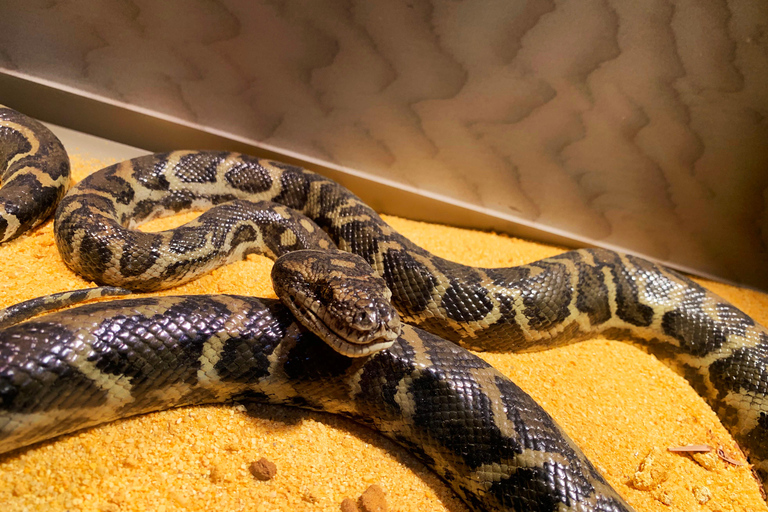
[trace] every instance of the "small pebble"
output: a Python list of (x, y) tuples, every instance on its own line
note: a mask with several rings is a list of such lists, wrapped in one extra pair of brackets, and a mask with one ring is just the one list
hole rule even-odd
[(712, 497), (712, 492), (708, 487), (704, 486), (695, 486), (692, 490), (695, 498), (699, 504), (703, 505), (709, 501)]
[(632, 487), (639, 490), (649, 490), (659, 487), (668, 477), (668, 469), (664, 459), (664, 453), (658, 448), (653, 448), (643, 460), (637, 470), (631, 478), (629, 482)]
[(340, 506), (341, 512), (360, 512), (356, 504), (353, 500), (349, 498), (345, 498), (342, 502)]
[(219, 466), (213, 466), (211, 469), (209, 477), (212, 483), (219, 483), (223, 481), (224, 480), (224, 476), (223, 472), (220, 468)]
[(384, 491), (378, 484), (373, 484), (365, 490), (358, 501), (359, 508), (363, 512), (387, 512), (388, 510)]
[(134, 469), (139, 467), (139, 464), (137, 460), (133, 457), (129, 455), (129, 456), (124, 459), (123, 462), (123, 466), (129, 468)]
[(697, 463), (706, 469), (710, 471), (717, 471), (721, 464), (721, 459), (717, 456), (716, 452), (710, 452), (708, 453), (692, 453), (691, 456)]
[(249, 470), (256, 479), (263, 481), (271, 480), (277, 474), (277, 469), (275, 464), (265, 458), (262, 458), (257, 461), (250, 463)]

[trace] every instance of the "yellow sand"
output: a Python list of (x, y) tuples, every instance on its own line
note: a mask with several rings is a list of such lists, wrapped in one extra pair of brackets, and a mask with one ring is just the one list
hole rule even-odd
[[(377, 483), (385, 490), (391, 511), (465, 510), (464, 506), (442, 483), (404, 450), (373, 432), (337, 417), (278, 407), (213, 406), (180, 409), (129, 419), (79, 433), (0, 459), (0, 499), (5, 511), (40, 510), (161, 511), (165, 510), (338, 511), (344, 497), (357, 498), (369, 485)], [(721, 448), (740, 461), (744, 459), (714, 414), (683, 380), (652, 357), (623, 343), (595, 340), (541, 353), (522, 355), (480, 355), (527, 390), (567, 430), (609, 481), (638, 511), (768, 511), (748, 467), (730, 465), (712, 454), (693, 457), (667, 452), (668, 447), (702, 443)], [(0, 293), (0, 307), (52, 292), (90, 286), (66, 268), (57, 255), (50, 222), (29, 235), (1, 247), (3, 289)], [(388, 222), (418, 244), (443, 257), (479, 266), (512, 266), (557, 254), (561, 249), (500, 236), (385, 217)], [(268, 276), (271, 262), (261, 257), (251, 257), (166, 294), (221, 292), (273, 296)], [(764, 324), (768, 323), (768, 295), (707, 282), (709, 286)], [(278, 466), (277, 476), (269, 482), (258, 481), (248, 472), (248, 465), (264, 456)], [(78, 180), (104, 163), (72, 158)], [(157, 230), (178, 224), (191, 216), (156, 221), (146, 229)]]

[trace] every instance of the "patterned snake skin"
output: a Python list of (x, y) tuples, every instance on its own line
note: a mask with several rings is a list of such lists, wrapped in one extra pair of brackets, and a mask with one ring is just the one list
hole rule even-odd
[(92, 425), (173, 406), (240, 400), (285, 404), (340, 414), (377, 429), (417, 455), (443, 478), (476, 511), (627, 511), (632, 509), (616, 494), (551, 418), (526, 393), (479, 358), (453, 344), (408, 325), (392, 347), (365, 358), (350, 358), (340, 355), (301, 326), (283, 304), (258, 298), (219, 295), (133, 299), (88, 305), (47, 316), (3, 330), (0, 335), (0, 452)]
[(0, 105), (0, 180), (2, 186), (0, 193), (0, 243), (8, 241), (37, 226), (52, 214), (60, 200), (64, 195), (70, 183), (70, 170), (69, 159), (60, 141), (47, 128), (37, 121), (14, 110)]
[[(762, 476), (767, 473), (766, 409), (768, 333), (746, 315), (683, 276), (643, 260), (603, 250), (580, 250), (512, 269), (478, 269), (445, 261), (420, 249), (386, 225), (369, 207), (336, 183), (300, 168), (226, 152), (176, 152), (143, 157), (104, 169), (83, 181), (61, 202), (54, 227), (61, 256), (73, 270), (96, 282), (149, 291), (179, 284), (250, 252), (263, 252), (274, 258), (294, 249), (328, 245), (311, 222), (285, 208), (242, 201), (211, 210), (186, 226), (164, 233), (141, 233), (127, 228), (160, 215), (242, 199), (274, 201), (311, 217), (339, 248), (362, 256), (387, 283), (402, 320), (469, 348), (495, 351), (541, 349), (600, 334), (642, 343), (680, 370), (720, 415)], [(611, 490), (552, 421), (528, 396), (469, 353), (408, 326), (390, 348), (370, 357), (343, 360), (352, 373), (291, 355), (270, 356), (276, 343), (287, 348), (274, 354), (290, 354), (311, 336), (292, 326), (290, 338), (230, 331), (229, 319), (247, 323), (266, 314), (282, 318), (281, 308), (256, 299), (215, 296), (204, 307), (192, 298), (144, 299), (83, 307), (5, 329), (0, 334), (0, 435), (6, 450), (62, 433), (45, 429), (56, 423), (69, 431), (117, 417), (179, 404), (238, 398), (262, 399), (343, 413), (377, 428), (415, 452), (475, 508), (483, 510), (629, 510), (628, 506)], [(65, 381), (94, 395), (93, 410), (79, 411), (58, 385), (42, 403), (25, 390), (22, 368), (45, 368), (56, 360)], [(322, 398), (295, 382), (320, 382), (328, 376)], [(72, 333), (94, 339), (80, 348), (87, 357), (75, 355)], [(377, 385), (374, 400), (363, 383), (368, 367)], [(237, 368), (255, 368), (247, 391)], [(119, 347), (110, 347), (114, 332), (129, 332)], [(198, 340), (188, 356), (180, 348), (188, 337)], [(187, 379), (166, 371), (190, 367)], [(361, 413), (367, 399), (381, 405)], [(229, 341), (246, 344), (247, 350), (233, 350)], [(150, 368), (163, 376), (145, 379)], [(444, 410), (434, 402), (454, 403)], [(259, 348), (267, 336), (270, 349)], [(38, 427), (28, 419), (42, 417)]]

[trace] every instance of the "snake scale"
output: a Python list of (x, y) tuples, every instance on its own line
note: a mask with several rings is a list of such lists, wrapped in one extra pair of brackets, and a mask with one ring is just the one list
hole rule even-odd
[[(114, 418), (181, 404), (243, 399), (285, 403), (347, 415), (379, 430), (414, 452), (476, 510), (630, 510), (553, 421), (524, 392), (479, 359), (443, 339), (477, 350), (539, 350), (600, 334), (645, 345), (680, 371), (721, 417), (763, 479), (768, 472), (767, 331), (742, 312), (684, 276), (642, 259), (600, 249), (578, 250), (515, 268), (483, 269), (456, 264), (431, 255), (391, 229), (374, 211), (337, 183), (297, 167), (233, 153), (188, 151), (146, 156), (111, 166), (84, 179), (59, 203), (54, 227), (61, 256), (73, 270), (99, 283), (150, 291), (181, 283), (253, 251), (288, 260), (288, 273), (295, 271), (291, 250), (320, 248), (332, 255), (330, 264), (314, 252), (308, 261), (340, 271), (358, 264), (340, 257), (332, 245), (360, 256), (387, 285), (403, 324), (401, 335), (373, 355), (353, 343), (345, 346), (352, 359), (325, 348), (280, 305), (261, 299), (225, 296), (136, 299), (84, 306), (10, 327), (0, 332), (0, 448), (5, 451)], [(131, 228), (153, 217), (220, 204), (185, 226), (165, 233), (141, 233)], [(307, 288), (323, 302), (331, 295), (325, 282)], [(352, 323), (375, 324), (377, 313), (371, 310)]]

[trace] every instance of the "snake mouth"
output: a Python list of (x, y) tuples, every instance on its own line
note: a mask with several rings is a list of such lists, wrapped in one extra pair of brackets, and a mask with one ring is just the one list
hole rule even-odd
[(401, 326), (399, 317), (391, 305), (386, 305), (383, 311), (373, 307), (357, 310), (354, 315), (341, 315), (333, 311), (333, 308), (299, 292), (294, 292), (285, 297), (283, 301), (301, 324), (318, 336), (336, 351), (348, 357), (364, 357), (390, 347), (401, 333)]

